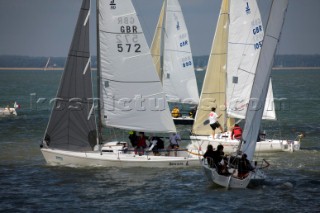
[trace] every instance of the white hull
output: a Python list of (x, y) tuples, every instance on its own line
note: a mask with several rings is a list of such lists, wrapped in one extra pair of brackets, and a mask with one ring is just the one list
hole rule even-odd
[(193, 156), (189, 154), (185, 151), (178, 151), (177, 156), (174, 156), (174, 151), (170, 151), (170, 156), (160, 155), (162, 156), (154, 156), (151, 151), (148, 155), (145, 154), (140, 156), (132, 152), (123, 153), (123, 151), (117, 150), (118, 151), (106, 152), (95, 151), (83, 152), (67, 151), (55, 149), (47, 148), (42, 148), (41, 151), (47, 163), (51, 165), (58, 165), (82, 167), (82, 166), (113, 167), (119, 167), (123, 168), (136, 167), (163, 168), (175, 168), (196, 167), (200, 166), (199, 158)]
[(8, 108), (10, 109), (6, 108), (0, 108), (0, 117), (11, 116), (17, 116), (17, 112), (16, 112), (15, 108)]
[[(208, 145), (211, 144), (215, 148), (220, 144), (224, 146), (224, 152), (227, 153), (232, 153), (236, 151), (240, 142), (241, 141), (234, 139), (233, 141), (230, 137), (230, 134), (226, 133), (226, 134), (216, 138), (212, 138), (212, 136), (190, 136), (191, 141), (191, 145), (190, 143), (187, 148), (190, 150), (200, 150), (204, 151), (206, 150)], [(275, 139), (265, 139), (265, 140), (257, 142), (256, 144), (255, 153), (264, 152), (270, 152), (291, 151), (295, 151), (300, 149), (300, 141), (281, 140)]]
[(185, 125), (190, 124), (190, 125), (194, 123), (194, 118), (192, 118), (188, 116), (181, 116), (183, 117), (173, 118), (174, 123), (177, 124), (183, 124)]
[(221, 175), (217, 173), (216, 169), (212, 168), (209, 167), (207, 163), (204, 162), (206, 161), (202, 161), (202, 167), (205, 173), (205, 174), (212, 183), (213, 181), (213, 183), (226, 188), (246, 188), (248, 185), (251, 179), (252, 173), (250, 172), (248, 176), (246, 178), (242, 179), (240, 179), (231, 175), (225, 176), (226, 175)]

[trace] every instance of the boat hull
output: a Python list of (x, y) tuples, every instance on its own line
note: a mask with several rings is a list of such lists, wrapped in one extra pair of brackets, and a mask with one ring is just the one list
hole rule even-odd
[(133, 154), (117, 153), (101, 153), (100, 151), (80, 152), (67, 151), (47, 148), (42, 148), (41, 151), (47, 163), (51, 165), (59, 165), (81, 167), (119, 167), (124, 168), (137, 167), (160, 168), (176, 168), (199, 167), (200, 165), (199, 158), (197, 157), (155, 156), (151, 155), (141, 155), (141, 156)]
[[(188, 146), (187, 148), (189, 149), (198, 150), (206, 150), (208, 145), (210, 144), (215, 148), (220, 144), (224, 146), (224, 152), (227, 153), (232, 153), (236, 151), (240, 142), (239, 140), (233, 140), (228, 137), (214, 138), (210, 136), (190, 136), (191, 142)], [(300, 141), (281, 140), (275, 139), (265, 139), (265, 140), (257, 142), (256, 145), (255, 153), (264, 152), (272, 152), (291, 151), (296, 151), (300, 149)]]
[(192, 125), (194, 123), (194, 119), (193, 118), (184, 116), (184, 117), (173, 118), (174, 123), (180, 125)]
[(222, 187), (229, 188), (246, 188), (250, 182), (252, 174), (250, 171), (249, 175), (246, 178), (242, 179), (237, 178), (231, 175), (229, 175), (227, 176), (218, 174), (218, 173), (215, 168), (210, 168), (203, 160), (202, 165), (202, 167), (204, 171), (205, 175), (206, 175), (210, 182), (212, 182), (217, 185)]
[(6, 108), (0, 108), (0, 117), (13, 116), (17, 116), (17, 112), (16, 112), (15, 108), (8, 108), (10, 109)]

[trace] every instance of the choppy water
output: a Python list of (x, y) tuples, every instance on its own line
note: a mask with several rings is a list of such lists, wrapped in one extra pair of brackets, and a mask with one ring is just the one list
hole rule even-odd
[[(266, 154), (259, 156), (266, 159), (272, 164), (267, 172), (268, 178), (263, 185), (243, 190), (229, 190), (213, 187), (207, 180), (200, 169), (155, 169), (81, 168), (71, 168), (47, 166), (39, 150), (39, 143), (47, 124), (50, 106), (46, 99), (43, 103), (38, 103), (36, 108), (35, 100), (39, 98), (51, 99), (55, 95), (61, 72), (25, 71), (0, 71), (0, 89), (1, 93), (0, 106), (4, 106), (17, 100), (21, 105), (18, 118), (0, 118), (0, 212), (116, 212), (267, 212), (319, 212), (320, 206), (320, 110), (320, 89), (318, 85), (320, 78), (320, 70), (305, 71), (273, 71), (273, 78), (274, 93), (276, 98), (287, 98), (277, 112), (278, 122), (264, 122), (264, 127), (272, 137), (295, 138), (295, 132), (303, 131), (307, 134), (302, 143), (302, 150), (294, 153), (280, 153)], [(187, 128), (179, 125), (178, 129), (187, 136)], [(201, 82), (204, 72), (196, 74)]]

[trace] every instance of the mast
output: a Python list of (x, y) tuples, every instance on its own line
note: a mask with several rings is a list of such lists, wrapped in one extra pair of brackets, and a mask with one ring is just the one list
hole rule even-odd
[(98, 106), (97, 127), (97, 144), (101, 143), (102, 141), (102, 126), (101, 115), (102, 117), (101, 108), (101, 94), (100, 87), (101, 89), (100, 82), (100, 66), (101, 68), (100, 59), (100, 44), (99, 23), (99, 0), (96, 0), (96, 25), (97, 49), (97, 72), (96, 70), (97, 78), (97, 90)]

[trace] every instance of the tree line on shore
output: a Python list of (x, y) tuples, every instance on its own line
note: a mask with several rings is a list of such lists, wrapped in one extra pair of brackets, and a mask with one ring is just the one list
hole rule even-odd
[[(12, 67), (19, 68), (44, 68), (47, 64), (47, 67), (56, 68), (63, 68), (67, 57), (50, 57), (49, 64), (48, 61), (49, 57), (33, 57), (29, 56), (7, 55), (0, 55), (0, 67), (5, 68), (14, 68)], [(320, 55), (276, 55), (274, 62), (274, 67), (320, 67)], [(209, 56), (194, 56), (193, 59), (195, 67), (205, 67), (207, 64)], [(97, 63), (96, 60), (96, 56), (92, 56), (92, 67), (96, 67)]]

